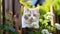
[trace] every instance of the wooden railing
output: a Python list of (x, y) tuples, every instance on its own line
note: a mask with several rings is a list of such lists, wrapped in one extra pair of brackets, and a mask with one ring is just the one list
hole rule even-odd
[[(15, 18), (15, 24), (16, 24), (15, 28), (18, 33), (21, 34), (22, 34), (21, 31), (22, 33), (21, 22), (21, 16), (20, 5), (19, 0), (3, 0), (3, 26), (5, 23), (5, 16), (7, 18), (11, 21), (13, 21)], [(6, 33), (2, 32), (5, 34), (9, 34), (9, 32), (4, 32)], [(9, 12), (11, 16), (10, 15), (10, 19), (8, 15), (8, 14)], [(15, 17), (14, 18), (14, 16), (15, 16)]]

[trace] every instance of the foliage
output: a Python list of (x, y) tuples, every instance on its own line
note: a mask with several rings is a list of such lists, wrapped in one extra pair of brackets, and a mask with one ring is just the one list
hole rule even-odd
[[(37, 30), (28, 31), (29, 34), (41, 34), (41, 30), (44, 29), (48, 29), (50, 33), (51, 32), (56, 32), (56, 30), (55, 26), (51, 26), (50, 21), (50, 19), (46, 19), (46, 18), (48, 14), (46, 16), (46, 13), (50, 12), (50, 6), (51, 4), (54, 8), (54, 10), (59, 16), (60, 14), (60, 0), (46, 0), (46, 3), (45, 1), (41, 7), (38, 3), (37, 6), (38, 7), (40, 8), (39, 13), (40, 11), (40, 17), (39, 21), (40, 25), (40, 28)], [(22, 14), (24, 10), (23, 9), (24, 6), (26, 6), (30, 8), (33, 8), (35, 6), (31, 5), (31, 1), (29, 0), (25, 2), (24, 0), (23, 1), (21, 0), (19, 1), (22, 2), (21, 4), (25, 3), (24, 4), (26, 5), (21, 5), (21, 8)], [(30, 1), (29, 3), (27, 2)], [(44, 15), (45, 15), (45, 16), (44, 17)]]
[[(14, 23), (12, 21), (10, 24), (6, 18), (4, 24), (0, 24), (0, 30), (3, 30), (5, 32), (9, 32), (11, 34), (18, 34), (15, 29), (15, 27), (14, 29), (12, 24)], [(8, 25), (8, 23), (9, 23), (9, 24)]]
[(58, 13), (56, 14), (60, 15), (60, 0), (56, 0), (53, 2), (54, 8), (54, 10)]

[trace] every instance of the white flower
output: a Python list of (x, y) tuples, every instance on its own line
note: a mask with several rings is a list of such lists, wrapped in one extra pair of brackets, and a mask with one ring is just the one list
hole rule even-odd
[(51, 12), (47, 12), (46, 14), (51, 14)]
[(47, 12), (46, 14), (55, 15), (51, 12)]
[(60, 29), (60, 24), (56, 23), (55, 24), (56, 27), (59, 31)]
[(47, 29), (43, 29), (41, 32), (43, 33), (41, 34), (46, 34), (44, 33), (49, 34), (48, 30)]
[(52, 16), (47, 16), (46, 19), (51, 19)]
[(55, 15), (51, 12), (48, 12), (44, 15), (45, 19), (50, 19)]
[(48, 33), (51, 34), (53, 33)]

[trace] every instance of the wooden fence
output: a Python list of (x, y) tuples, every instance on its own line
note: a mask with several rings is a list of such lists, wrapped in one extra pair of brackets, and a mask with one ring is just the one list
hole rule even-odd
[[(8, 17), (11, 22), (12, 21), (15, 19), (16, 27), (15, 26), (16, 31), (20, 34), (22, 34), (21, 31), (22, 33), (21, 22), (21, 16), (20, 5), (19, 0), (3, 0), (3, 26), (5, 23), (5, 16), (7, 19)], [(11, 15), (10, 18), (9, 18), (8, 13), (12, 14)], [(8, 34), (8, 32), (5, 33)], [(13, 17), (12, 18), (12, 16), (13, 16)], [(14, 18), (14, 16), (15, 16), (15, 17)]]

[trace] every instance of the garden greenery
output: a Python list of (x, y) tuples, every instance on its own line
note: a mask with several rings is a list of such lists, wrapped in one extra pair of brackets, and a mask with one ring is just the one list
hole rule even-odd
[[(46, 0), (42, 5), (42, 6), (38, 4), (37, 3), (37, 7), (41, 8), (40, 9), (39, 12), (40, 10), (40, 20), (39, 18), (40, 28), (37, 30), (31, 30), (30, 32), (28, 31), (29, 34), (41, 34), (41, 30), (44, 29), (48, 29), (50, 33), (51, 32), (56, 32), (56, 30), (55, 26), (51, 26), (50, 21), (50, 19), (46, 19), (46, 18), (48, 14), (45, 14), (51, 11), (50, 10), (50, 6), (52, 5), (54, 7), (54, 11), (59, 15), (60, 15), (60, 0)], [(30, 8), (33, 8), (35, 6), (31, 5), (31, 1), (29, 0), (25, 2), (24, 0), (20, 0), (21, 5), (21, 9), (22, 13), (24, 12), (23, 8), (25, 7), (23, 6), (26, 6)], [(44, 17), (44, 15), (45, 15), (45, 16)]]

